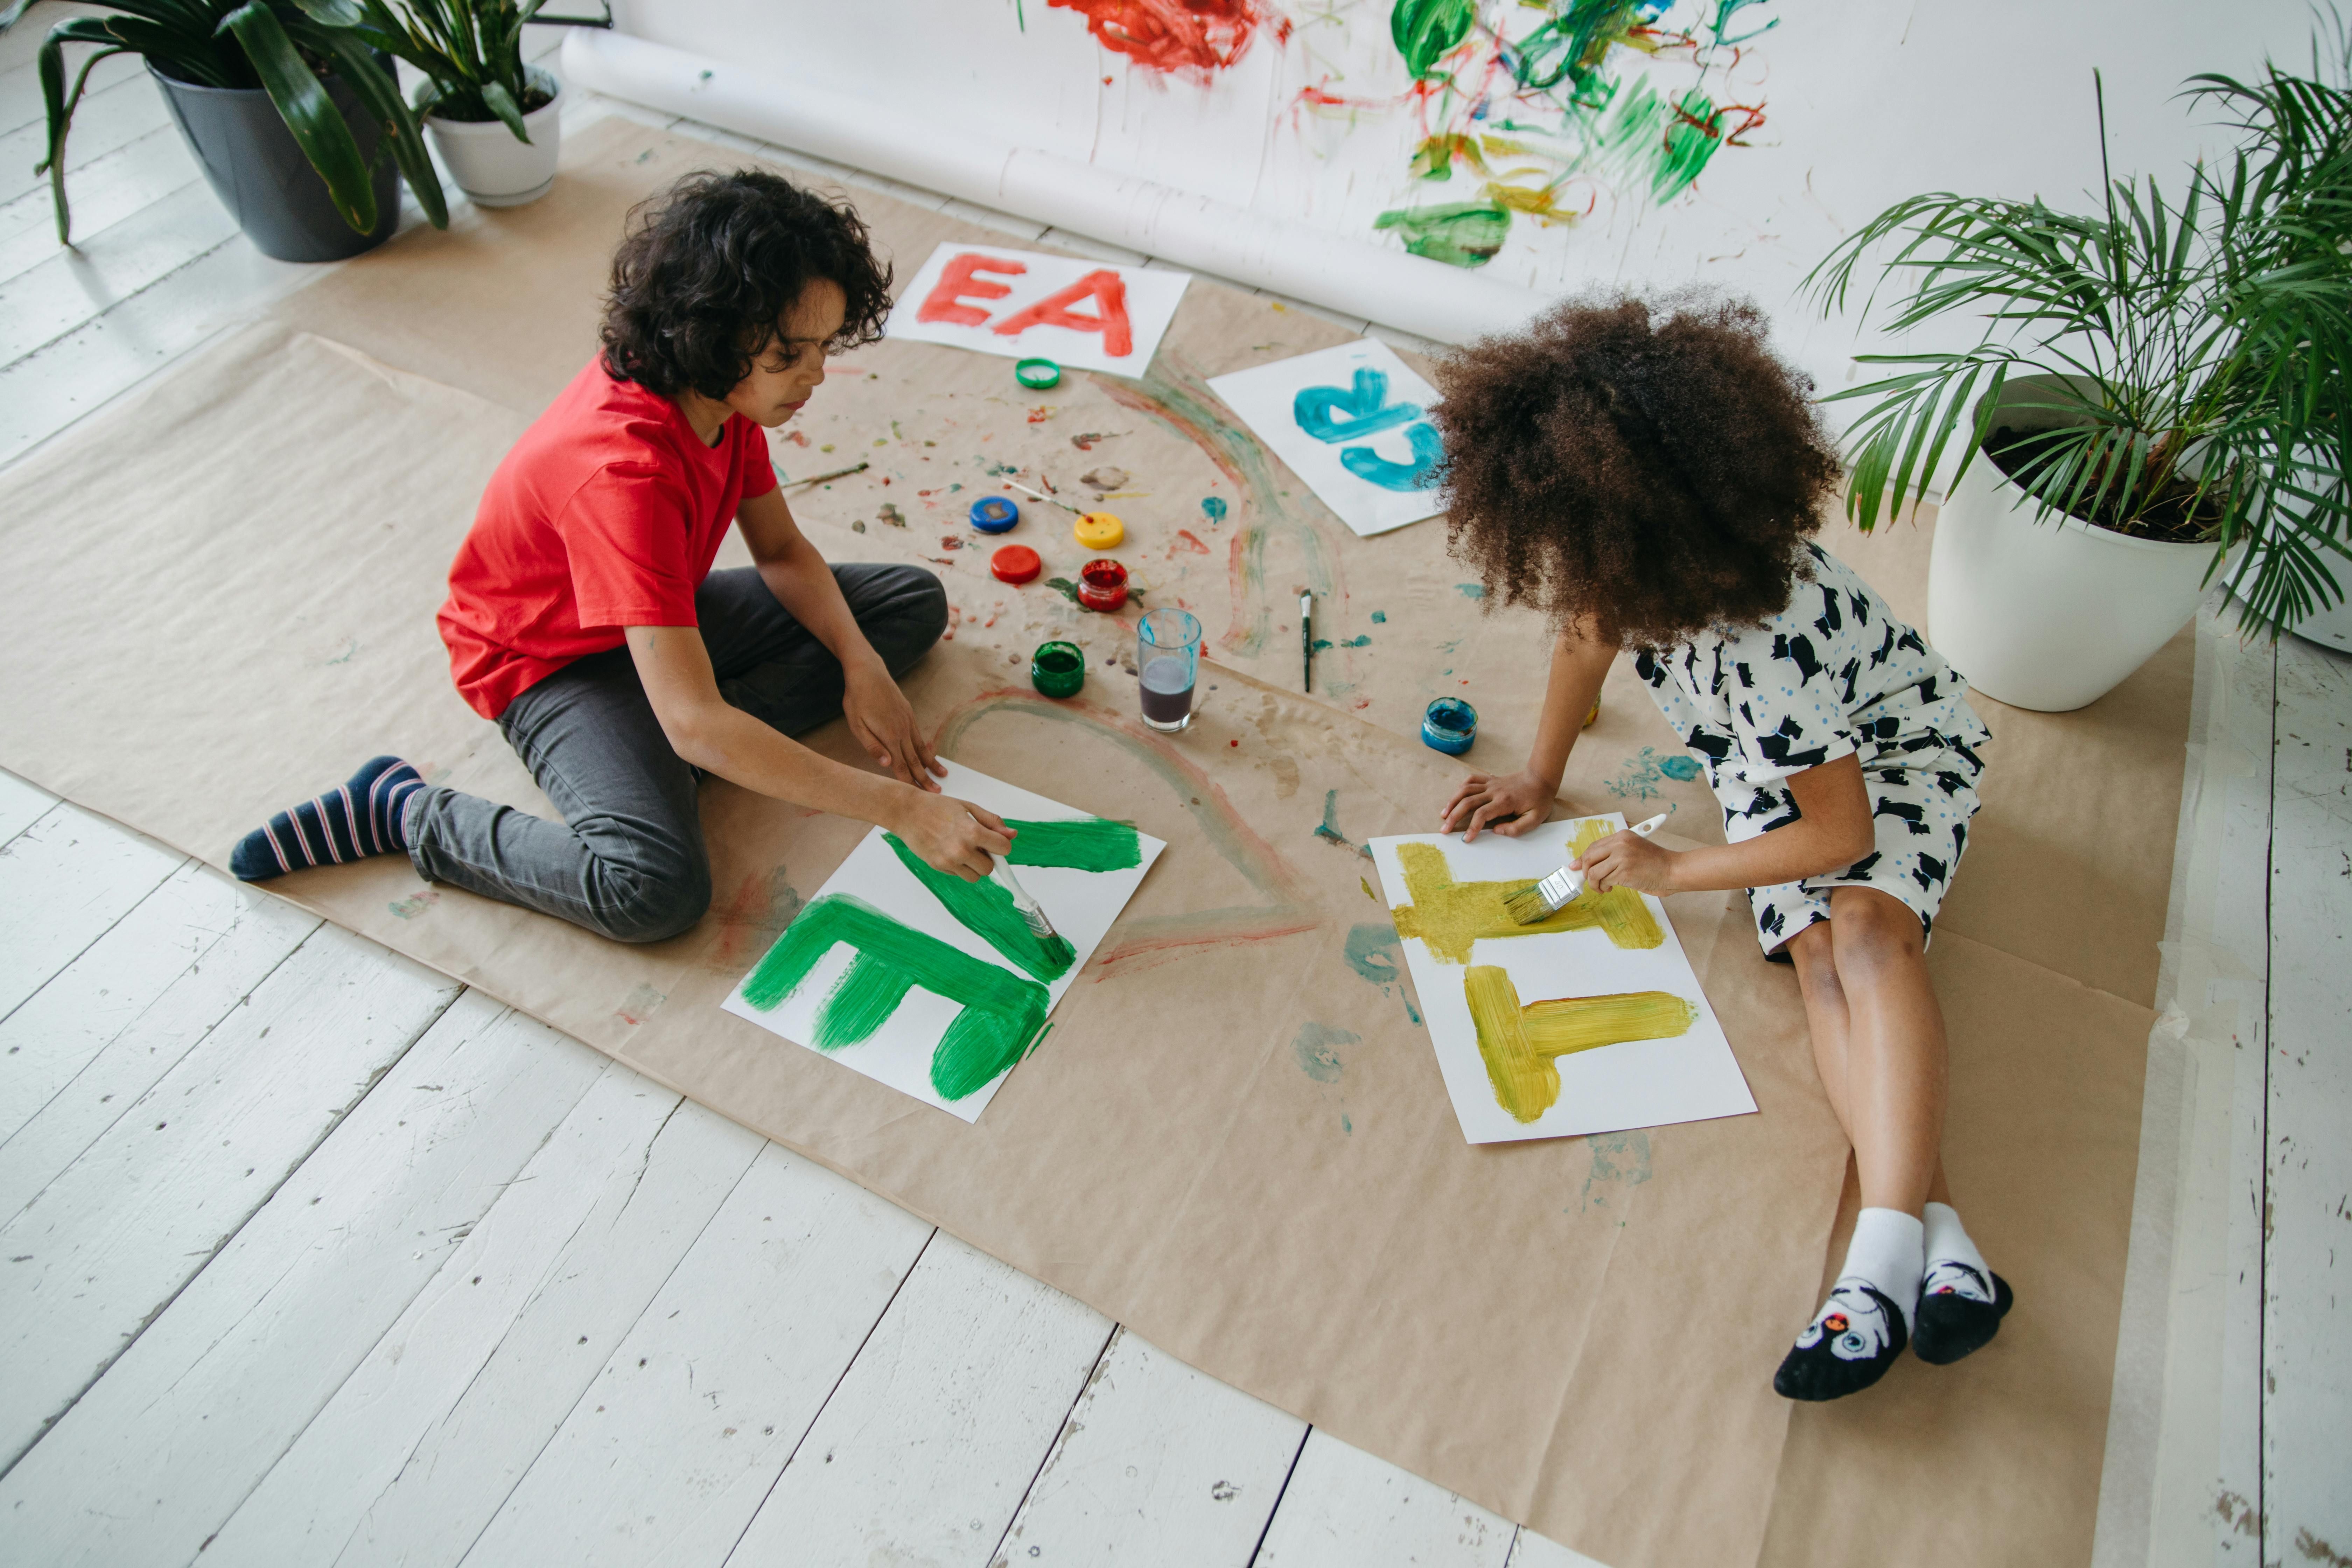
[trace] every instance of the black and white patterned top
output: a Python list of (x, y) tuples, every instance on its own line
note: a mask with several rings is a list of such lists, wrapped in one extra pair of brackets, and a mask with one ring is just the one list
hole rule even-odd
[(1972, 778), (1980, 765), (1974, 751), (1991, 738), (1965, 699), (1966, 682), (1847, 565), (1808, 542), (1811, 576), (1794, 582), (1790, 605), (1757, 627), (1723, 627), (1666, 649), (1639, 651), (1634, 663), (1669, 723), (1705, 768), (1728, 818), (1775, 816), (1790, 808), (1778, 780), (1855, 752), (1865, 770), (1937, 768), (1957, 752)]

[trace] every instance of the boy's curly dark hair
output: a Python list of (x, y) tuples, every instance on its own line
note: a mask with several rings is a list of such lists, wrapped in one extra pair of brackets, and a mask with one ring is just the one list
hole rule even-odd
[(1762, 314), (1748, 301), (1690, 293), (1651, 301), (1616, 294), (1579, 299), (1551, 310), (1517, 334), (1484, 339), (1439, 362), (1442, 400), (1431, 412), (1448, 452), (1443, 476), (1452, 550), (1481, 572), (1489, 603), (1525, 604), (1623, 647), (1665, 647), (1717, 625), (1756, 624), (1785, 607), (1801, 564), (1799, 542), (1820, 527), (1818, 510), (1842, 479), (1834, 447), (1809, 399), (1812, 382), (1770, 352)]
[(723, 400), (779, 337), (779, 321), (813, 279), (830, 279), (847, 296), (844, 325), (827, 345), (836, 352), (875, 342), (890, 308), (891, 268), (873, 254), (865, 224), (847, 204), (834, 204), (771, 173), (691, 174), (632, 210), (625, 237), (614, 255), (601, 332), (604, 363), (610, 374), (670, 398), (688, 389)]

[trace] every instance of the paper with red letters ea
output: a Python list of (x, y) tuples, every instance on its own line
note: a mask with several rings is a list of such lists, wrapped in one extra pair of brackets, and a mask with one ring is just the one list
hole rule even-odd
[(1139, 376), (1147, 370), (1191, 280), (1189, 273), (1095, 262), (1081, 258), (948, 242), (939, 245), (898, 300), (887, 325), (887, 335), (1016, 358), (1041, 357), (1066, 368)]

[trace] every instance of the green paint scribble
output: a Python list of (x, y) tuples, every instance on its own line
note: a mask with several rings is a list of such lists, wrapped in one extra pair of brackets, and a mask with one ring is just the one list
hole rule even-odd
[(1508, 212), (1489, 203), (1458, 203), (1415, 209), (1401, 208), (1382, 212), (1374, 222), (1375, 230), (1398, 229), (1405, 247), (1411, 254), (1460, 268), (1473, 268), (1486, 265), (1497, 254), (1508, 234), (1511, 221)]
[(1038, 981), (1051, 982), (1067, 972), (1076, 959), (1073, 945), (1059, 934), (1043, 940), (1031, 931), (1008, 889), (992, 878), (971, 882), (929, 866), (894, 834), (885, 833), (884, 841), (900, 861), (945, 907), (952, 917)]
[(1312, 830), (1315, 837), (1335, 846), (1350, 850), (1369, 860), (1372, 858), (1369, 848), (1348, 838), (1339, 829), (1337, 820), (1337, 798), (1339, 792), (1336, 789), (1328, 790), (1321, 822)]
[(1007, 818), (1016, 837), (1008, 858), (1016, 865), (1077, 869), (1096, 874), (1134, 868), (1141, 864), (1140, 838), (1131, 823), (1097, 818), (1036, 821)]
[(1377, 610), (1370, 613), (1370, 621), (1376, 625), (1385, 624), (1388, 618), (1384, 611)]
[(905, 926), (874, 907), (846, 894), (828, 894), (812, 902), (744, 981), (742, 999), (757, 1011), (772, 1011), (793, 993), (836, 942), (850, 945), (857, 956), (820, 1008), (810, 1044), (829, 1054), (866, 1040), (917, 984), (963, 1008), (935, 1047), (929, 1072), (932, 1088), (946, 1100), (956, 1101), (984, 1087), (1011, 1068), (1044, 1026), (1050, 997), (1045, 986), (961, 952), (939, 939)]
[(1045, 579), (1044, 585), (1047, 588), (1060, 593), (1072, 603), (1076, 603), (1077, 584), (1070, 579), (1060, 577)]
[(1436, 61), (1460, 46), (1468, 34), (1476, 16), (1476, 0), (1397, 0), (1390, 16), (1392, 39), (1414, 78), (1424, 79), (1436, 75)]
[(1483, 584), (1475, 583), (1461, 583), (1454, 585), (1457, 591), (1466, 597), (1473, 600), (1483, 600), (1488, 592)]
[(1202, 499), (1201, 505), (1204, 518), (1212, 524), (1221, 523), (1228, 513), (1228, 505), (1223, 498), (1213, 495)]
[(1659, 796), (1666, 781), (1686, 782), (1698, 776), (1699, 763), (1685, 753), (1660, 754), (1654, 747), (1645, 746), (1621, 764), (1618, 776), (1607, 782), (1609, 793), (1622, 799), (1649, 800)]
[(1360, 978), (1386, 989), (1399, 981), (1402, 972), (1402, 942), (1390, 921), (1359, 923), (1351, 927), (1345, 940), (1344, 957)]
[(1650, 1143), (1645, 1131), (1587, 1135), (1592, 1161), (1580, 1199), (1583, 1212), (1612, 1206), (1609, 1200), (1612, 1190), (1622, 1195), (1632, 1188), (1647, 1183), (1653, 1175)]
[(1302, 1024), (1292, 1043), (1292, 1049), (1300, 1068), (1310, 1079), (1322, 1083), (1335, 1083), (1343, 1076), (1344, 1064), (1333, 1047), (1360, 1043), (1360, 1037), (1353, 1032), (1312, 1021)]

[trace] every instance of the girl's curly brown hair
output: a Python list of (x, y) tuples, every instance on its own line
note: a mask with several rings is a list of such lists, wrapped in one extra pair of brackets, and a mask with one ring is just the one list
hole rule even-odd
[(1800, 542), (1820, 527), (1818, 510), (1843, 477), (1832, 442), (1809, 401), (1812, 382), (1770, 352), (1763, 315), (1748, 300), (1686, 294), (1652, 302), (1629, 294), (1572, 300), (1516, 334), (1485, 339), (1442, 360), (1437, 374), (1444, 398), (1431, 412), (1448, 453), (1442, 476), (1453, 552), (1481, 572), (1489, 603), (1523, 604), (1623, 647), (1665, 647), (1718, 625), (1754, 625), (1786, 606), (1801, 566)]

